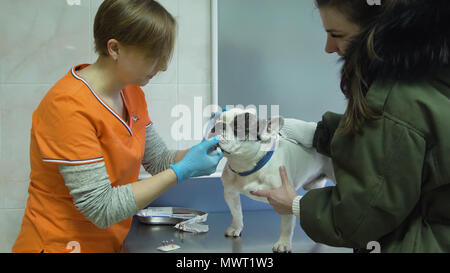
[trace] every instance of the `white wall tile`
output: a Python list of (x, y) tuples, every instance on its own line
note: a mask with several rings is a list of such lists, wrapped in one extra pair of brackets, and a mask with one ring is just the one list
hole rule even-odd
[(0, 25), (2, 25), (0, 59), (2, 70), (1, 81), (5, 83), (50, 83), (55, 81), (67, 72), (73, 64), (89, 61), (89, 1), (83, 0), (80, 5), (69, 6), (66, 1), (56, 0), (35, 1), (23, 0), (2, 0), (2, 10), (0, 18)]
[[(0, 104), (0, 166), (1, 169), (2, 164), (2, 154), (1, 156), (2, 147), (3, 143), (6, 143), (6, 138), (4, 141), (3, 134), (2, 117), (2, 107)], [(0, 208), (4, 207), (3, 204), (3, 200), (1, 194), (0, 196)], [(3, 92), (3, 86), (0, 81), (0, 94), (4, 93)], [(0, 175), (0, 185), (5, 180), (3, 180)], [(0, 173), (2, 170), (0, 169)]]
[(142, 88), (144, 91), (146, 95), (147, 102), (166, 100), (172, 101), (176, 104), (178, 97), (178, 85), (176, 84), (154, 84), (152, 79), (150, 84), (149, 84)]
[(1, 117), (0, 122), (2, 142), (0, 144), (0, 171), (2, 180), (10, 182), (21, 182), (28, 181), (30, 172), (29, 155), (30, 133), (32, 122), (32, 114), (44, 96), (46, 92), (50, 89), (51, 85), (19, 84), (3, 84), (0, 90), (0, 107)]
[(0, 222), (0, 229), (1, 233), (0, 240), (0, 253), (11, 253), (11, 249), (20, 231), (21, 227), (22, 220), (24, 212), (24, 209), (0, 209), (0, 219), (3, 219)]
[(179, 67), (178, 71), (180, 84), (200, 84), (211, 83), (211, 47), (210, 0), (183, 0), (179, 2), (179, 56), (178, 63)]
[(89, 18), (90, 16), (89, 23), (90, 21), (89, 28), (89, 36), (90, 56), (90, 62), (91, 64), (95, 62), (97, 60), (98, 56), (98, 55), (95, 51), (94, 36), (93, 32), (94, 22), (95, 16), (97, 12), (99, 7), (103, 1), (104, 0), (90, 0), (91, 4), (90, 5), (90, 9)]
[[(179, 0), (159, 0), (156, 2), (159, 2), (171, 15), (175, 17), (178, 16), (179, 13), (178, 8), (178, 4)], [(180, 0), (183, 1), (185, 0)]]
[[(152, 80), (152, 84), (148, 84), (147, 86), (143, 87), (146, 97), (149, 115), (153, 123), (153, 127), (161, 137), (169, 149), (173, 150), (177, 150), (178, 146), (177, 142), (171, 134), (171, 127), (176, 118), (171, 118), (171, 110), (177, 103), (177, 94), (178, 84), (153, 84), (153, 78)], [(144, 175), (149, 175), (142, 166), (139, 174)]]
[(28, 192), (29, 180), (24, 181), (3, 181), (0, 185), (2, 190), (0, 193), (0, 199), (2, 199), (2, 205), (0, 209), (23, 209), (26, 207), (26, 203), (28, 196)]
[[(190, 109), (191, 115), (191, 133), (190, 140), (182, 140), (178, 142), (178, 149), (185, 149), (190, 147), (200, 142), (204, 132), (204, 129), (209, 121), (209, 116), (204, 116), (204, 112), (206, 107), (211, 104), (211, 84), (180, 84), (178, 92), (179, 92), (178, 103), (185, 105)], [(197, 124), (201, 122), (201, 127)]]
[(149, 115), (155, 129), (165, 142), (169, 149), (177, 149), (176, 137), (172, 136), (171, 129), (172, 126), (176, 119), (177, 118), (171, 117), (171, 113), (172, 109), (176, 106), (177, 102), (177, 85), (175, 84), (170, 85), (166, 84), (150, 84), (142, 88), (146, 94), (146, 98), (148, 106)]

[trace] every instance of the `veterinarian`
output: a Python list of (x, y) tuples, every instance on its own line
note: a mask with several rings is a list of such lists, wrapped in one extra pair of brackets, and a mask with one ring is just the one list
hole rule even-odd
[[(32, 122), (30, 154), (31, 168), (29, 194), (20, 232), (12, 249), (13, 252), (71, 252), (74, 245), (79, 252), (120, 252), (125, 238), (131, 226), (132, 216), (145, 207), (169, 188), (190, 177), (214, 173), (219, 160), (224, 156), (221, 152), (212, 152), (218, 143), (217, 139), (206, 140), (188, 150), (172, 151), (168, 149), (155, 130), (149, 117), (144, 93), (140, 87), (146, 85), (153, 76), (161, 71), (165, 71), (174, 47), (176, 21), (156, 0), (105, 0), (101, 5), (95, 18), (94, 29), (95, 46), (100, 58), (93, 64), (76, 65), (48, 91), (33, 115)], [(137, 182), (141, 163), (153, 177)]]
[(279, 214), (295, 214), (307, 235), (316, 242), (338, 247), (354, 248), (355, 252), (366, 251), (368, 243), (372, 241), (379, 243), (381, 252), (450, 252), (450, 93), (450, 7), (447, 0), (428, 1), (424, 0), (384, 0), (379, 7), (359, 0), (316, 0), (317, 5), (327, 34), (326, 53), (339, 53), (343, 61), (341, 88), (348, 101), (347, 109), (343, 115), (328, 112), (324, 114), (316, 129), (305, 128), (302, 121), (291, 122), (284, 131), (285, 135), (315, 148), (319, 152), (332, 158), (337, 186), (311, 190), (302, 197), (298, 196), (287, 179), (285, 168), (279, 168), (284, 185), (276, 190), (255, 192), (255, 195), (266, 197)]

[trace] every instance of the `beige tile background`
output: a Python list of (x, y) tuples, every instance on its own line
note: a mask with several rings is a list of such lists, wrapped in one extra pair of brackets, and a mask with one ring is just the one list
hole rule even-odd
[[(48, 89), (75, 64), (95, 62), (97, 56), (93, 49), (92, 27), (96, 11), (103, 0), (2, 0), (2, 7), (0, 11), (0, 36), (2, 40), (0, 45), (0, 220), (0, 252), (9, 252), (19, 232), (26, 203), (30, 169), (29, 162), (29, 145), (32, 113)], [(171, 149), (182, 149), (199, 142), (198, 140), (175, 141), (171, 135), (171, 126), (176, 120), (171, 114), (171, 110), (178, 104), (193, 106), (195, 96), (202, 97), (203, 107), (211, 103), (211, 47), (210, 0), (158, 0), (178, 21), (178, 37), (173, 58), (166, 72), (156, 76), (148, 85), (143, 88), (146, 94), (150, 116), (160, 134)]]

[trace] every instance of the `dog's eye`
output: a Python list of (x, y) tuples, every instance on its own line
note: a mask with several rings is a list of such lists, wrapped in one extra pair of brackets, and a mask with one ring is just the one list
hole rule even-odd
[(219, 134), (223, 134), (225, 132), (226, 128), (226, 124), (222, 122), (220, 122), (216, 123), (213, 127), (212, 126), (211, 133), (219, 135)]

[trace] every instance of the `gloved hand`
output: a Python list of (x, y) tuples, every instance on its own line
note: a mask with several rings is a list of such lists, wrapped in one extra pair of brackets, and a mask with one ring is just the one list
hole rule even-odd
[(175, 164), (171, 164), (169, 168), (172, 168), (176, 174), (178, 179), (178, 183), (179, 183), (191, 177), (201, 176), (205, 175), (209, 175), (215, 172), (219, 162), (223, 157), (223, 153), (216, 150), (219, 139), (217, 136), (208, 140), (205, 140), (191, 148), (180, 161)]
[(289, 139), (295, 140), (298, 143), (306, 147), (311, 148), (313, 145), (313, 140), (315, 132), (317, 127), (317, 123), (313, 122), (306, 122), (301, 120), (289, 118), (284, 118), (284, 124), (280, 131), (281, 135)]

